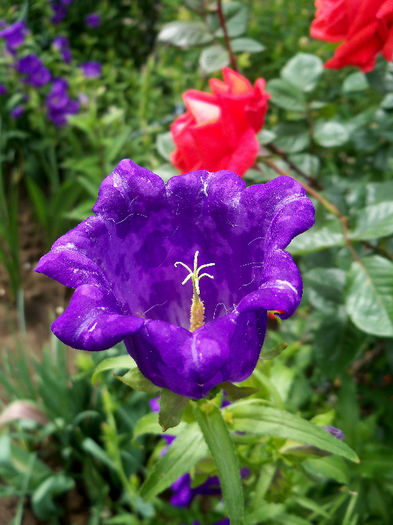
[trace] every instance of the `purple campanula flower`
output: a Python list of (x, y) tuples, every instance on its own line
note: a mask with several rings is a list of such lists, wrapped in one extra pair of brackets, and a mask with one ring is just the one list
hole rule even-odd
[(76, 114), (79, 110), (79, 101), (71, 99), (68, 93), (68, 84), (66, 80), (57, 77), (53, 82), (51, 91), (48, 95), (46, 100), (48, 111), (48, 118), (57, 126), (64, 126), (67, 122), (67, 116), (70, 114)]
[(26, 25), (24, 21), (18, 21), (13, 24), (8, 26), (4, 28), (0, 31), (0, 38), (2, 38), (6, 41), (7, 47), (11, 52), (21, 45), (24, 41), (27, 33), (27, 29)]
[(7, 90), (8, 91), (6, 86), (0, 83), (0, 95), (4, 95), (7, 94)]
[(80, 67), (85, 77), (90, 78), (96, 78), (100, 77), (101, 73), (101, 63), (93, 61), (89, 61), (84, 63), (80, 65)]
[(50, 71), (45, 67), (40, 59), (36, 54), (30, 54), (20, 59), (17, 63), (17, 69), (20, 74), (25, 75), (25, 81), (34, 87), (40, 87), (46, 84), (50, 81), (51, 77)]
[(97, 28), (100, 26), (101, 20), (100, 15), (97, 13), (92, 13), (88, 15), (87, 15), (85, 19), (85, 23), (88, 27), (93, 28)]
[(71, 62), (71, 51), (69, 45), (69, 41), (67, 37), (63, 36), (57, 36), (53, 41), (53, 47), (58, 50), (61, 54), (65, 63), (67, 63), (67, 64)]
[(341, 429), (334, 427), (330, 425), (326, 425), (321, 427), (325, 429), (325, 430), (335, 437), (340, 440), (342, 440), (345, 438), (345, 434), (343, 433)]
[[(262, 185), (245, 186), (245, 182), (230, 171), (209, 172), (202, 170), (170, 178), (166, 186), (159, 176), (125, 158), (101, 184), (98, 199), (93, 209), (95, 214), (56, 241), (49, 253), (41, 258), (36, 270), (47, 275), (76, 290), (67, 309), (52, 325), (54, 334), (70, 347), (94, 351), (107, 349), (122, 340), (144, 375), (158, 386), (192, 398), (201, 399), (215, 386), (225, 381), (240, 382), (250, 376), (256, 366), (265, 334), (267, 310), (281, 310), (280, 318), (289, 318), (299, 305), (302, 294), (302, 280), (297, 266), (285, 248), (295, 236), (310, 228), (314, 221), (314, 208), (301, 185), (289, 177), (282, 176)], [(203, 279), (199, 287), (201, 266), (188, 276), (185, 268), (179, 265), (196, 266), (199, 253), (202, 266), (214, 264), (209, 270), (210, 279)], [(190, 305), (192, 297), (192, 315), (190, 324)]]
[(60, 3), (54, 2), (52, 2), (52, 5), (53, 15), (51, 19), (52, 23), (57, 24), (61, 22), (65, 17), (67, 13), (67, 10), (65, 6)]
[(12, 118), (16, 120), (17, 119), (25, 112), (25, 107), (22, 105), (17, 105), (11, 110), (10, 114)]

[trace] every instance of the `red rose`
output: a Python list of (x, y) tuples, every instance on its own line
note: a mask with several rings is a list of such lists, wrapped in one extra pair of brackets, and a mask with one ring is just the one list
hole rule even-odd
[(315, 0), (316, 16), (311, 26), (311, 36), (329, 42), (344, 41), (336, 50), (335, 55), (325, 63), (325, 67), (336, 69), (349, 65), (357, 66), (364, 72), (370, 72), (374, 67), (377, 54), (381, 53), (390, 62), (393, 57), (393, 0)]
[(226, 169), (231, 170), (241, 176), (254, 164), (259, 150), (259, 145), (256, 134), (263, 126), (270, 95), (264, 92), (265, 80), (261, 78), (256, 81), (254, 88), (246, 78), (229, 68), (223, 68), (224, 81), (213, 78), (209, 82), (212, 93), (193, 90), (188, 90), (182, 95), (187, 109), (186, 113), (175, 120), (171, 126), (171, 133), (176, 146), (175, 150), (171, 155), (171, 161), (183, 173), (200, 169), (215, 171)]

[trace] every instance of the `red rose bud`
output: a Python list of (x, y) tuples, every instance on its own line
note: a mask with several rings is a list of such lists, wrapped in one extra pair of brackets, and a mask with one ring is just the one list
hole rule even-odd
[(182, 95), (187, 109), (186, 113), (175, 120), (171, 126), (171, 133), (176, 146), (175, 150), (171, 155), (171, 161), (182, 173), (202, 169), (206, 169), (210, 171), (231, 170), (241, 176), (255, 163), (259, 149), (256, 133), (262, 129), (270, 95), (265, 90), (265, 80), (261, 78), (256, 81), (254, 87), (246, 78), (229, 68), (223, 68), (224, 81), (214, 78), (209, 81), (211, 93), (194, 90), (188, 90)]
[(376, 57), (380, 52), (390, 62), (393, 57), (393, 0), (315, 0), (316, 15), (311, 27), (311, 36), (315, 38), (329, 42), (343, 42), (336, 50), (335, 55), (324, 64), (326, 68), (338, 69), (350, 65), (357, 66), (365, 73), (370, 71), (375, 67)]

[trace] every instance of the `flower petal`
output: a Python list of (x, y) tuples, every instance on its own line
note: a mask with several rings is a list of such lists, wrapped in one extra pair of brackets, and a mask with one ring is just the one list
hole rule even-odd
[(62, 315), (56, 319), (52, 326), (53, 333), (66, 344), (74, 348), (88, 350), (103, 350), (111, 347), (139, 329), (143, 324), (144, 320), (135, 316), (122, 315), (112, 295), (104, 292), (95, 285), (82, 285), (75, 291), (68, 307)]

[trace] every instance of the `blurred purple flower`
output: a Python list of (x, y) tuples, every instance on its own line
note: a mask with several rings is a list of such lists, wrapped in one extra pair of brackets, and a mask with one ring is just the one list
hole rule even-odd
[(13, 108), (10, 112), (10, 116), (14, 119), (18, 119), (25, 111), (25, 107), (22, 105), (17, 105), (17, 106)]
[(89, 61), (84, 63), (80, 65), (80, 67), (85, 77), (90, 78), (96, 78), (100, 77), (101, 73), (101, 67), (102, 67), (101, 63), (93, 61)]
[(18, 61), (16, 66), (17, 70), (20, 74), (25, 75), (25, 81), (34, 87), (38, 88), (48, 83), (51, 78), (51, 74), (49, 70), (44, 66), (42, 62), (37, 55), (33, 54), (29, 54)]
[(69, 63), (71, 62), (71, 51), (69, 45), (69, 41), (67, 37), (63, 36), (58, 36), (54, 38), (53, 43), (53, 47), (59, 51), (63, 57), (64, 62), (68, 64)]
[(334, 427), (330, 425), (326, 425), (321, 427), (325, 429), (325, 430), (335, 437), (340, 440), (342, 440), (345, 438), (345, 434), (343, 433), (341, 429)]
[(97, 28), (100, 26), (101, 20), (100, 15), (97, 13), (92, 13), (88, 15), (87, 15), (85, 19), (85, 23), (88, 27), (93, 28)]
[(79, 110), (79, 102), (70, 98), (68, 92), (68, 84), (66, 80), (57, 77), (53, 82), (51, 90), (46, 99), (46, 102), (48, 110), (48, 118), (57, 126), (64, 126), (67, 122), (67, 116), (70, 114), (76, 114)]
[[(3, 38), (6, 42), (7, 48), (11, 51), (15, 50), (18, 47), (24, 42), (27, 33), (27, 29), (26, 25), (24, 21), (18, 21), (13, 24), (6, 27), (0, 31), (0, 38)], [(4, 28), (4, 22), (3, 24)]]
[(0, 95), (4, 95), (6, 94), (8, 90), (7, 90), (6, 86), (0, 83)]
[(57, 24), (61, 22), (65, 17), (67, 13), (67, 9), (61, 4), (52, 1), (52, 5), (53, 15), (51, 19), (52, 23)]

